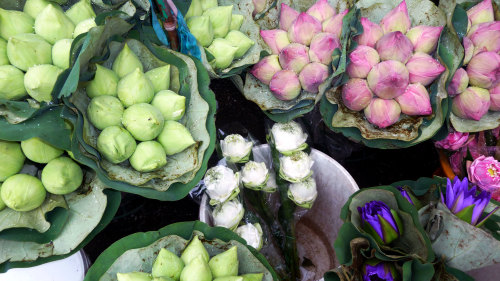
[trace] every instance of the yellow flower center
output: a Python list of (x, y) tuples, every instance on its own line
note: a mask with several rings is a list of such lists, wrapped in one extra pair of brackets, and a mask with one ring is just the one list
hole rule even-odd
[(493, 176), (493, 178), (498, 176), (498, 172), (495, 167), (492, 166), (494, 165), (490, 165), (487, 170), (487, 171), (492, 178)]

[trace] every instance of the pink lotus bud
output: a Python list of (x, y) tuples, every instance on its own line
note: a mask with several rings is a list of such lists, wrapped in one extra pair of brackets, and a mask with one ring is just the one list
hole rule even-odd
[(475, 47), (474, 53), (476, 54), (485, 51), (500, 52), (500, 21), (495, 21), (491, 22), (479, 24), (478, 28), (472, 33), (469, 36), (470, 40), (471, 40)]
[(336, 15), (331, 18), (325, 20), (322, 24), (322, 28), (323, 32), (331, 33), (332, 34), (338, 38), (340, 38), (340, 37), (342, 33), (342, 29), (343, 19), (345, 15), (350, 11), (346, 10)]
[(500, 111), (500, 83), (497, 83), (496, 86), (495, 86), (489, 90), (491, 103), (490, 106), (489, 110), (494, 111)]
[(327, 0), (318, 0), (316, 3), (307, 10), (307, 14), (308, 14), (314, 17), (321, 22), (322, 22), (327, 19), (333, 17), (336, 13), (335, 9), (331, 6), (330, 5)]
[(308, 46), (311, 42), (312, 38), (318, 33), (322, 32), (322, 27), (320, 22), (315, 18), (311, 16), (306, 13), (301, 13), (294, 22), (293, 22), (288, 31), (288, 36), (291, 42), (299, 43)]
[(309, 53), (309, 55), (311, 62), (318, 62), (322, 63), (326, 65), (330, 64), (332, 61), (332, 54), (335, 49), (340, 47), (340, 41), (333, 35), (329, 33), (319, 33), (314, 36), (311, 42)]
[(414, 52), (422, 52), (430, 54), (436, 49), (439, 38), (443, 27), (427, 26), (417, 26), (412, 28), (408, 31), (406, 35), (412, 43), (414, 47)]
[(472, 26), (472, 22), (469, 17), (468, 19), (467, 34), (469, 34), (469, 32)]
[(326, 65), (316, 62), (312, 62), (304, 67), (302, 71), (300, 72), (299, 76), (299, 80), (303, 89), (311, 93), (318, 93), (318, 87), (328, 78), (329, 72), (328, 68)]
[(400, 4), (383, 17), (380, 23), (380, 25), (385, 34), (396, 31), (399, 31), (405, 34), (411, 26), (411, 22), (408, 14), (407, 7), (405, 0), (403, 0)]
[(490, 95), (488, 90), (482, 88), (476, 87), (469, 87), (463, 92), (457, 96), (453, 98), (452, 105), (452, 112), (459, 117), (478, 121), (488, 112), (490, 105)]
[(364, 45), (372, 47), (375, 47), (376, 42), (384, 35), (382, 28), (379, 25), (372, 22), (366, 18), (362, 17), (360, 21), (363, 27), (363, 33), (360, 35), (356, 36), (355, 41), (360, 45)]
[(269, 85), (271, 91), (276, 98), (282, 100), (287, 101), (295, 99), (300, 93), (301, 87), (299, 79), (296, 73), (290, 70), (281, 70), (276, 73), (272, 78)]
[(474, 25), (486, 22), (490, 22), (494, 21), (494, 13), (491, 0), (484, 0), (473, 7), (467, 11), (467, 15), (468, 17), (471, 21), (472, 25)]
[(297, 43), (292, 43), (283, 49), (279, 55), (279, 61), (281, 65), (284, 70), (292, 70), (298, 74), (304, 67), (306, 65), (310, 62), (308, 52), (308, 47)]
[(370, 88), (374, 93), (374, 94), (383, 99), (392, 99), (404, 93), (405, 90), (409, 83), (409, 73), (404, 64), (398, 61), (389, 60), (380, 63), (374, 66), (367, 76), (367, 81)]
[(447, 89), (448, 91), (448, 96), (453, 97), (463, 92), (468, 86), (469, 82), (469, 78), (465, 69), (461, 68), (459, 68), (455, 73)]
[(471, 85), (483, 88), (488, 89), (494, 85), (500, 80), (500, 55), (494, 52), (483, 52), (474, 56), (470, 61), (468, 65), (466, 70), (469, 77), (469, 82)]
[(376, 48), (382, 61), (390, 60), (394, 60), (406, 63), (413, 53), (413, 45), (411, 41), (402, 33), (399, 31), (387, 33), (376, 43)]
[(265, 10), (266, 6), (266, 0), (252, 0), (254, 6), (253, 15), (254, 16), (258, 14), (263, 12)]
[(290, 44), (290, 41), (289, 41), (287, 32), (283, 30), (277, 29), (273, 29), (275, 30), (262, 30), (261, 29), (260, 34), (264, 41), (271, 49), (273, 54), (279, 54), (283, 48)]
[(474, 53), (474, 45), (472, 41), (467, 37), (463, 37), (464, 54), (464, 58), (463, 65), (467, 65), (470, 61)]
[(445, 67), (443, 66), (436, 60), (426, 53), (422, 53), (418, 52), (413, 55), (409, 60), (406, 65), (409, 72), (410, 83), (420, 83), (425, 86), (430, 85), (441, 73), (445, 71)]
[(351, 110), (356, 111), (360, 111), (367, 107), (370, 103), (373, 97), (373, 94), (369, 88), (367, 83), (365, 79), (353, 78), (354, 79), (349, 79), (342, 89), (342, 99), (345, 106)]
[(293, 22), (296, 20), (300, 13), (289, 6), (283, 3), (281, 5), (280, 20), (279, 25), (280, 29), (287, 31), (288, 31)]
[(378, 54), (376, 50), (368, 46), (360, 45), (349, 55), (350, 61), (347, 67), (347, 74), (352, 78), (366, 78), (372, 67), (379, 63), (380, 59)]
[(404, 93), (396, 98), (396, 100), (399, 104), (401, 108), (402, 113), (412, 116), (418, 116), (429, 115), (432, 113), (432, 109), (428, 92), (425, 87), (421, 84), (409, 84)]
[(385, 128), (397, 122), (399, 119), (401, 113), (401, 109), (398, 103), (394, 100), (389, 100), (374, 98), (370, 103), (364, 110), (364, 113), (369, 122), (381, 128)]
[(278, 55), (272, 55), (265, 57), (262, 59), (256, 64), (255, 64), (250, 72), (253, 75), (264, 84), (269, 85), (270, 82), (275, 73), (281, 70), (282, 70), (278, 59)]

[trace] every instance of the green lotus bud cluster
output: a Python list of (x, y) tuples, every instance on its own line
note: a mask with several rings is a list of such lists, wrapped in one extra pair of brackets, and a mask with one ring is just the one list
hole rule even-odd
[(263, 273), (255, 273), (238, 276), (239, 272), (238, 247), (234, 246), (227, 250), (212, 257), (211, 258), (203, 243), (197, 235), (192, 240), (182, 252), (180, 257), (175, 253), (163, 248), (159, 252), (153, 264), (151, 273), (141, 272), (117, 273), (117, 277), (118, 281), (153, 281), (157, 280), (180, 281), (210, 281), (214, 280), (221, 281), (241, 281), (246, 280), (259, 281), (263, 281)]
[(111, 70), (98, 64), (94, 79), (87, 84), (86, 91), (91, 100), (87, 109), (87, 116), (90, 121), (97, 129), (102, 130), (97, 140), (97, 148), (107, 161), (116, 164), (129, 160), (131, 167), (141, 172), (149, 172), (157, 170), (167, 165), (167, 157), (183, 151), (194, 144), (195, 142), (188, 129), (180, 122), (185, 112), (186, 98), (170, 90), (170, 64), (150, 70), (145, 73), (142, 63), (126, 43), (115, 60)]
[[(212, 67), (219, 70), (224, 69), (230, 66), (234, 60), (242, 58), (255, 43), (247, 35), (240, 31), (244, 18), (242, 15), (232, 14), (233, 6), (219, 6), (216, 0), (207, 1), (205, 0), (193, 0), (190, 7), (186, 15), (187, 24), (191, 32), (202, 46), (206, 48), (207, 53), (209, 53), (215, 58), (211, 62)], [(210, 4), (203, 4), (206, 2), (210, 2)]]
[(64, 12), (56, 1), (42, 0), (27, 0), (22, 11), (17, 11), (0, 9), (0, 99), (17, 100), (24, 98), (27, 94), (38, 102), (50, 102), (52, 98), (52, 92), (58, 77), (63, 70), (70, 67), (70, 51), (73, 38), (95, 26), (95, 15), (90, 0), (81, 0)]
[[(68, 194), (74, 191), (80, 187), (83, 181), (83, 172), (79, 165), (69, 158), (61, 155), (65, 152), (53, 146), (38, 138), (33, 138), (19, 142), (0, 141), (0, 181), (0, 210), (6, 207), (19, 212), (24, 212), (33, 210), (41, 206), (45, 200), (47, 193), (62, 195)], [(42, 165), (41, 177), (36, 177), (31, 175), (20, 173), (27, 159), (37, 166)]]

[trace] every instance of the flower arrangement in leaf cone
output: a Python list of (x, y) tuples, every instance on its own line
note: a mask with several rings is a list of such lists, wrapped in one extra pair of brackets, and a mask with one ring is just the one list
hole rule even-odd
[(364, 32), (353, 39), (359, 44), (349, 55), (350, 62), (347, 66), (346, 72), (350, 78), (342, 89), (342, 99), (345, 106), (354, 111), (364, 111), (364, 115), (370, 123), (380, 128), (386, 128), (397, 122), (402, 114), (413, 116), (426, 116), (432, 114), (432, 109), (429, 93), (426, 89), (446, 68), (430, 55), (436, 50), (439, 37), (443, 27), (428, 26), (420, 25), (412, 28), (405, 1), (403, 1), (385, 16), (378, 25), (365, 18), (361, 18), (361, 22)]
[(269, 30), (261, 30), (260, 34), (262, 38), (272, 51), (271, 55), (265, 57), (254, 66), (250, 72), (264, 84), (269, 86), (272, 93), (278, 99), (286, 101), (292, 100), (298, 97), (302, 90), (312, 93), (318, 93), (318, 88), (328, 77), (331, 70), (329, 66), (332, 61), (332, 55), (335, 49), (340, 47), (340, 38), (342, 27), (342, 20), (349, 10), (338, 13), (326, 0), (319, 0), (305, 12), (300, 13), (282, 2), (279, 23), (279, 29)]

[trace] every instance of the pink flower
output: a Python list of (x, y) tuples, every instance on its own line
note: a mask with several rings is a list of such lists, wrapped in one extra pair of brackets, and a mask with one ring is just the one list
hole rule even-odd
[(484, 0), (473, 7), (467, 11), (468, 18), (471, 20), (471, 24), (474, 25), (486, 22), (490, 22), (494, 20), (494, 13), (491, 0)]
[(374, 48), (376, 43), (384, 34), (382, 29), (379, 25), (372, 22), (366, 18), (362, 17), (360, 21), (363, 27), (363, 33), (355, 37), (355, 41), (360, 45), (365, 45)]
[(465, 133), (454, 131), (452, 128), (452, 130), (445, 139), (442, 140), (435, 143), (435, 146), (439, 148), (454, 151), (456, 151), (465, 146), (466, 146), (469, 140), (469, 133)]
[(273, 54), (279, 54), (283, 48), (284, 48), (290, 44), (290, 41), (289, 41), (287, 32), (283, 30), (277, 29), (273, 29), (275, 30), (261, 30), (260, 32), (261, 36), (265, 43), (269, 46), (272, 51)]
[(295, 10), (289, 6), (283, 3), (281, 5), (280, 19), (279, 26), (280, 29), (287, 31), (295, 20), (299, 16), (299, 12)]
[(500, 192), (500, 163), (491, 156), (487, 157), (481, 155), (472, 162), (468, 161), (467, 164), (468, 177), (471, 182), (478, 185), (480, 188), (489, 192)]
[(411, 26), (411, 22), (408, 14), (407, 7), (405, 0), (403, 0), (401, 3), (387, 14), (384, 17), (381, 21), (380, 24), (385, 34), (396, 31), (399, 31), (405, 34)]
[(334, 16), (336, 13), (334, 8), (330, 6), (330, 5), (327, 0), (318, 0), (314, 5), (310, 7), (307, 11), (308, 14), (314, 17), (321, 22), (322, 22), (327, 19)]

